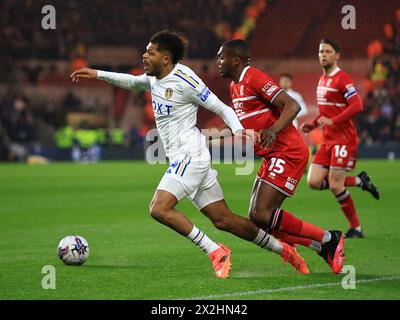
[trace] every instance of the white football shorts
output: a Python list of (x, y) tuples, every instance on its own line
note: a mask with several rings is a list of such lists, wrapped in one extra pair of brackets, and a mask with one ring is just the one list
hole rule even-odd
[(211, 203), (224, 199), (224, 196), (221, 188), (217, 180), (217, 171), (211, 168), (209, 161), (194, 161), (191, 157), (186, 157), (182, 160), (173, 162), (168, 169), (161, 180), (156, 190), (164, 190), (173, 194), (177, 198), (178, 202), (187, 196), (199, 210)]

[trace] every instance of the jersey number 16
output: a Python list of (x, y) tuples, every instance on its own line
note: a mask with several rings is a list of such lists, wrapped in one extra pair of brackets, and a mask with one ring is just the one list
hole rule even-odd
[(335, 157), (338, 158), (338, 157), (342, 158), (346, 158), (348, 153), (346, 149), (346, 145), (336, 145), (334, 146), (335, 152)]

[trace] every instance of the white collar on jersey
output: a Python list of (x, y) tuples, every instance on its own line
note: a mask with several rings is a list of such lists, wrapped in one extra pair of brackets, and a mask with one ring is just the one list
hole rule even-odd
[(242, 81), (245, 75), (245, 74), (250, 67), (250, 65), (246, 67), (245, 67), (242, 72), (240, 76), (239, 81), (240, 82)]
[(338, 73), (341, 69), (337, 66), (332, 72), (328, 75), (327, 76), (331, 77)]

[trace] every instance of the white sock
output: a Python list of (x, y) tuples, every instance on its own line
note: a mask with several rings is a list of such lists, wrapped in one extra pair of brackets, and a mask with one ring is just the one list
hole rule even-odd
[(324, 231), (324, 235), (322, 241), (323, 244), (329, 242), (331, 239), (331, 233), (328, 231)]
[(281, 242), (271, 235), (267, 234), (264, 230), (260, 229), (257, 236), (253, 242), (253, 243), (262, 248), (279, 254), (282, 252), (283, 246)]
[(356, 186), (361, 186), (361, 180), (357, 175), (355, 178), (355, 182)]
[(317, 253), (321, 252), (321, 243), (317, 241), (313, 240), (312, 240), (311, 244), (308, 247), (313, 250), (317, 252)]
[(361, 226), (357, 226), (359, 227), (353, 228), (356, 230), (360, 232), (361, 232), (362, 228), (361, 230)]
[(212, 252), (219, 248), (219, 245), (218, 245), (214, 242), (204, 233), (195, 226), (193, 226), (193, 228), (189, 235), (187, 236), (195, 245), (200, 247), (203, 252), (204, 252), (208, 255)]

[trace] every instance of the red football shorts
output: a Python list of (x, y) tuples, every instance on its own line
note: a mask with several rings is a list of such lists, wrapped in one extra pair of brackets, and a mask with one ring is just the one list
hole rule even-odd
[(303, 157), (292, 158), (283, 153), (276, 153), (270, 154), (265, 157), (257, 174), (257, 178), (289, 197), (293, 196), (299, 182), (306, 169), (308, 163), (309, 155), (308, 149), (303, 153)]
[(357, 145), (351, 144), (334, 144), (336, 145), (328, 144), (322, 144), (320, 148), (315, 155), (313, 159), (312, 164), (319, 165), (329, 169), (343, 169), (348, 171), (352, 171), (355, 169), (357, 158)]

